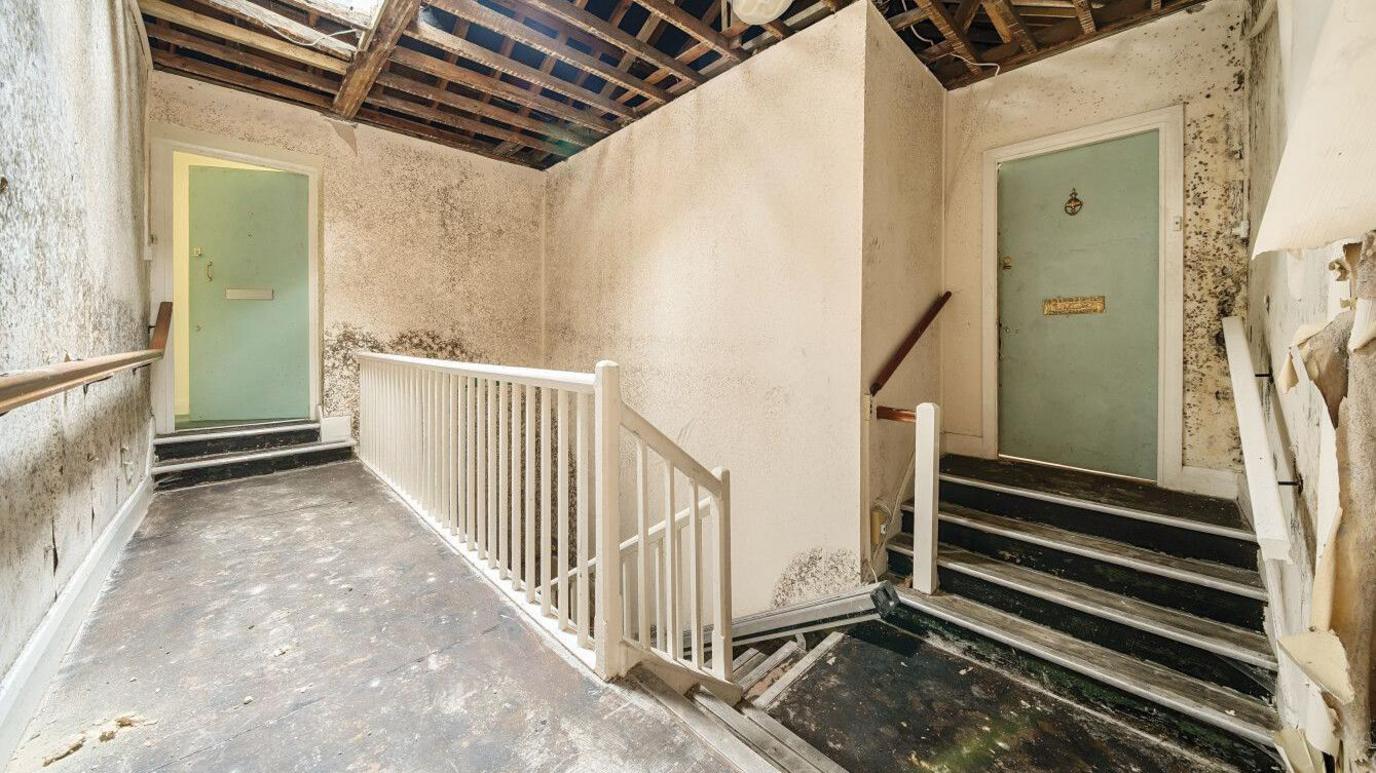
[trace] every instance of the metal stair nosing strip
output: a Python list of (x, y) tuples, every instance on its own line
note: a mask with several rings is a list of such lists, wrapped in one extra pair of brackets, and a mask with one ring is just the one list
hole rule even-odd
[(153, 475), (212, 467), (218, 467), (259, 460), (299, 455), (353, 447), (357, 443), (351, 439), (339, 441), (322, 442), (293, 446), (287, 446), (271, 450), (219, 455), (166, 464), (154, 465), (150, 471)]
[(260, 426), (231, 428), (219, 431), (210, 430), (163, 435), (155, 437), (153, 442), (154, 446), (181, 444), (190, 442), (281, 433), (308, 430), (318, 430), (321, 425), (317, 422), (289, 422), (289, 423)]
[(1264, 635), (1111, 592), (961, 549), (942, 545), (938, 565), (949, 570), (1171, 640), (1273, 671), (1279, 667)]
[(944, 482), (1056, 504), (1063, 505), (1176, 528), (1230, 538), (1253, 543), (1258, 542), (1255, 534), (1246, 530), (1117, 505), (1092, 501), (1055, 493), (1019, 487), (951, 474), (943, 473), (938, 477)]
[(1134, 570), (1230, 593), (1265, 602), (1268, 596), (1260, 583), (1260, 574), (1225, 565), (1174, 556), (1102, 538), (1094, 537), (1034, 522), (1023, 521), (956, 506), (942, 505), (939, 515), (940, 521), (991, 534), (1125, 567)]
[[(1263, 745), (1271, 745), (1277, 721), (1274, 711), (1266, 704), (1235, 692), (1076, 638), (958, 596), (941, 594), (929, 596), (907, 589), (899, 589), (902, 604), (1118, 689)], [(1208, 696), (1213, 700), (1203, 701), (1199, 696)], [(1029, 635), (1018, 635), (1019, 629)]]

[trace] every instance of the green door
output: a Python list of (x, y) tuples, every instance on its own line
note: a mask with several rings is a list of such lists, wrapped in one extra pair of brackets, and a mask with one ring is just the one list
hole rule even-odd
[[(998, 181), (999, 454), (1148, 479), (1157, 478), (1159, 190), (1157, 132), (1150, 132), (1001, 164)], [(1068, 215), (1072, 190), (1081, 204), (1076, 214)]]
[(189, 170), (188, 242), (189, 246), (190, 421), (226, 422), (309, 417), (308, 177), (293, 173), (193, 166)]

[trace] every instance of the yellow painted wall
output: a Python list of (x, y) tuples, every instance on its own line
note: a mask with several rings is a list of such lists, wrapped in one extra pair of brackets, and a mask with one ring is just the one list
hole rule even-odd
[(189, 342), (189, 202), (188, 188), (189, 170), (192, 166), (233, 168), (266, 171), (281, 171), (223, 159), (177, 151), (173, 153), (173, 298), (174, 406), (176, 416), (186, 416), (190, 411), (189, 382), (190, 363)]

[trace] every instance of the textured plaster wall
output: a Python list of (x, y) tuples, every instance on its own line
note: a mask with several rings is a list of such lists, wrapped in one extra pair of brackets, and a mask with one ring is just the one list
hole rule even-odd
[(1183, 103), (1185, 112), (1184, 333), (1184, 464), (1226, 470), (1238, 466), (1236, 429), (1221, 333), (1221, 317), (1246, 311), (1247, 244), (1236, 232), (1246, 219), (1246, 48), (1241, 39), (1245, 0), (1215, 0), (949, 94), (947, 102), (945, 233), (945, 279), (954, 294), (941, 330), (944, 422), (947, 432), (977, 438), (981, 436), (981, 170), (983, 151), (1116, 118)]
[[(0, 193), (0, 372), (27, 369), (62, 361), (146, 348), (148, 340), (148, 283), (142, 252), (144, 233), (144, 93), (147, 74), (139, 31), (123, 0), (65, 3), (0, 0), (0, 173), (9, 183)], [(150, 414), (146, 369), (19, 408), (0, 418), (0, 674), (11, 666), (19, 650), (145, 472)]]
[(541, 204), (544, 184), (542, 173), (368, 127), (349, 128), (302, 108), (164, 73), (153, 74), (150, 117), (158, 122), (266, 148), (313, 155), (321, 167), (321, 289), (324, 372), (323, 402), (326, 415), (352, 414), (357, 405), (357, 365), (351, 353), (360, 348), (452, 359), (538, 366), (540, 359)]
[[(866, 390), (922, 313), (941, 292), (941, 180), (944, 89), (875, 11), (867, 15), (865, 74), (861, 374), (861, 391)], [(939, 400), (939, 327), (931, 328), (877, 397), (880, 404), (910, 409), (921, 402)], [(913, 447), (913, 425), (876, 421), (870, 432), (869, 499), (891, 497), (903, 474)]]
[(862, 126), (866, 4), (858, 4), (762, 53), (549, 171), (546, 215), (547, 365), (584, 371), (601, 358), (617, 360), (623, 367), (623, 389), (628, 402), (700, 460), (732, 470), (734, 605), (740, 614), (854, 585), (859, 576), (860, 303)]

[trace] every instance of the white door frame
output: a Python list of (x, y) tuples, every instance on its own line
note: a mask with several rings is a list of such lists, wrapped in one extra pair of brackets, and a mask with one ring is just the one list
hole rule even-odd
[(982, 275), (982, 453), (991, 458), (998, 454), (998, 173), (1001, 163), (1156, 130), (1159, 143), (1159, 231), (1158, 310), (1158, 438), (1157, 483), (1163, 487), (1219, 496), (1235, 496), (1235, 479), (1231, 472), (1183, 466), (1183, 233), (1184, 199), (1183, 147), (1184, 105), (1174, 106), (1121, 118), (985, 151), (982, 164), (982, 228), (981, 251)]
[[(317, 421), (322, 389), (320, 282), (320, 181), (322, 162), (318, 157), (195, 131), (154, 121), (150, 124), (151, 150), (149, 162), (150, 284), (150, 314), (154, 314), (160, 302), (173, 300), (173, 153), (179, 151), (298, 173), (308, 177), (308, 294), (310, 374), (309, 381), (311, 417)], [(170, 342), (163, 358), (153, 363), (151, 371), (153, 408), (156, 431), (164, 434), (175, 429), (175, 348)]]

